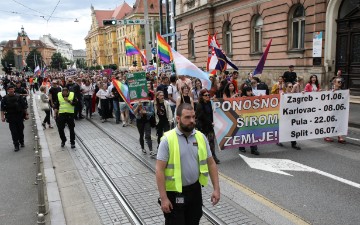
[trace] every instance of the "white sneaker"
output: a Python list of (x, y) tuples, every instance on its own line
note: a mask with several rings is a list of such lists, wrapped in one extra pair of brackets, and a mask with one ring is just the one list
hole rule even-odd
[(152, 152), (151, 150), (150, 155), (152, 158), (156, 158), (157, 155), (158, 154), (153, 151)]
[(122, 126), (125, 127), (128, 125), (125, 123), (124, 122)]

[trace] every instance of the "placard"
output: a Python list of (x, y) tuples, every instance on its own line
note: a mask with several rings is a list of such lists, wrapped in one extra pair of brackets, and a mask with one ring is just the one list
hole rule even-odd
[(248, 97), (220, 99), (214, 99), (213, 103), (214, 109), (214, 129), (217, 141), (219, 145), (220, 149), (231, 149), (236, 147), (263, 144), (277, 143), (279, 139), (279, 120), (280, 94), (272, 95)]
[(347, 135), (349, 112), (349, 90), (341, 90), (339, 91), (330, 91), (302, 93), (285, 94), (281, 97), (280, 110), (280, 142), (294, 141), (327, 137), (343, 135)]
[(148, 100), (148, 90), (147, 85), (146, 76), (145, 72), (137, 72), (133, 73), (130, 73), (126, 74), (128, 84), (130, 99), (131, 102), (142, 100)]

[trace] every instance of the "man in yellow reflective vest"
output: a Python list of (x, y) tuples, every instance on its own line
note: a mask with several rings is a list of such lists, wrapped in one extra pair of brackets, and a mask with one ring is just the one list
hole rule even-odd
[(66, 123), (68, 127), (70, 132), (70, 140), (71, 148), (75, 148), (75, 133), (74, 129), (75, 125), (74, 118), (74, 108), (77, 103), (77, 99), (75, 98), (74, 93), (69, 91), (66, 87), (64, 87), (61, 92), (58, 93), (58, 101), (54, 103), (54, 120), (55, 118), (57, 124), (58, 130), (61, 140), (61, 147), (64, 147), (67, 140), (65, 135), (64, 128), (65, 130), (65, 125)]
[(194, 129), (195, 125), (195, 113), (191, 104), (183, 103), (177, 109), (176, 113), (177, 127), (165, 133), (158, 148), (156, 167), (156, 176), (157, 184), (160, 196), (159, 200), (165, 219), (165, 225), (198, 225), (202, 216), (202, 199), (201, 186), (206, 186), (208, 182), (209, 175), (214, 188), (211, 198), (213, 205), (217, 204), (220, 198), (220, 191), (217, 166), (212, 156), (208, 142), (205, 136), (200, 132)]

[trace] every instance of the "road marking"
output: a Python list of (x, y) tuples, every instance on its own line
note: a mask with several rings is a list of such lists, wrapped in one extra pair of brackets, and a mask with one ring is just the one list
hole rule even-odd
[(360, 139), (350, 137), (346, 137), (346, 138), (351, 140), (360, 141)]
[(269, 208), (283, 217), (287, 219), (293, 223), (299, 225), (309, 225), (312, 224), (308, 222), (299, 216), (291, 212), (279, 205), (273, 202), (269, 199), (256, 192), (248, 187), (229, 177), (221, 173), (219, 173), (219, 177), (223, 179), (224, 181), (251, 198)]
[(357, 188), (360, 188), (360, 184), (345, 179), (331, 174), (311, 167), (286, 159), (263, 158), (249, 158), (243, 155), (239, 154), (239, 155), (251, 168), (280, 174), (289, 176), (293, 176), (292, 175), (282, 171), (285, 171), (283, 170), (290, 171), (296, 171), (311, 172), (319, 174), (330, 178)]

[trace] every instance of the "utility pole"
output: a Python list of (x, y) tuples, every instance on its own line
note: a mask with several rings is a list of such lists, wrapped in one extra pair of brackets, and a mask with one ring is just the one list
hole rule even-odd
[(145, 39), (146, 53), (147, 65), (149, 65), (149, 61), (151, 60), (151, 54), (150, 37), (149, 19), (148, 12), (148, 5), (147, 0), (143, 0), (144, 6), (144, 18), (146, 22), (145, 25)]

